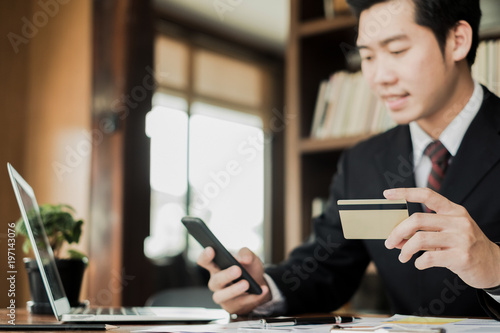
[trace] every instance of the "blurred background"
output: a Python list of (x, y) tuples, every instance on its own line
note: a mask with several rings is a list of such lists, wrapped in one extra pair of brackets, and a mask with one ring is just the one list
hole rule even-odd
[[(23, 0), (0, 2), (2, 44), (0, 52), (1, 75), (2, 137), (1, 164), (11, 163), (34, 188), (39, 203), (69, 203), (85, 221), (80, 249), (90, 257), (90, 263), (85, 276), (82, 298), (102, 305), (143, 304), (150, 295), (165, 289), (206, 284), (206, 275), (193, 263), (202, 248), (187, 235), (179, 219), (188, 214), (202, 217), (226, 246), (234, 251), (246, 245), (267, 262), (272, 262), (271, 227), (272, 214), (282, 214), (281, 197), (272, 213), (272, 173), (282, 174), (282, 170), (273, 169), (273, 149), (282, 145), (283, 132), (272, 133), (270, 122), (273, 117), (283, 117), (283, 71), (289, 12), (287, 1), (157, 1)], [(7, 223), (17, 220), (19, 213), (6, 171), (1, 173), (2, 249), (6, 256)], [(17, 305), (22, 307), (29, 298), (20, 239), (17, 251)], [(7, 289), (1, 287), (0, 306), (8, 304)]]

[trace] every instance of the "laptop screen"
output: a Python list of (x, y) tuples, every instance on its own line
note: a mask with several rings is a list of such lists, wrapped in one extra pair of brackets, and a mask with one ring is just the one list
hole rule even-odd
[(65, 294), (55, 262), (54, 256), (44, 229), (38, 205), (32, 189), (9, 163), (8, 168), (14, 190), (32, 246), (44, 284), (46, 288), (49, 300), (56, 316), (64, 313), (69, 310), (69, 304)]

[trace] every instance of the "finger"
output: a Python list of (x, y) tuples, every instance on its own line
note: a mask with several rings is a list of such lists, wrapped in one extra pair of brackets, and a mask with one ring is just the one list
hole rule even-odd
[(267, 286), (265, 285), (261, 285), (262, 291), (263, 292), (259, 295), (251, 294), (246, 294), (238, 298), (231, 301), (230, 302), (230, 303), (243, 304), (245, 308), (254, 310), (253, 309), (256, 307), (270, 300), (270, 292)]
[(389, 249), (395, 248), (400, 248), (404, 245), (404, 241), (409, 239), (419, 231), (441, 231), (448, 225), (446, 217), (435, 214), (419, 213), (415, 213), (395, 227), (385, 242), (385, 246)]
[(206, 247), (200, 255), (197, 260), (197, 264), (202, 267), (209, 271), (212, 274), (216, 273), (220, 271), (220, 269), (213, 261), (213, 260), (215, 256), (215, 251), (210, 247)]
[(444, 267), (448, 268), (452, 267), (453, 257), (457, 257), (453, 253), (453, 251), (447, 250), (439, 250), (435, 251), (427, 251), (420, 256), (420, 257), (416, 259), (415, 263), (415, 267), (420, 270), (422, 270), (433, 267)]
[(254, 261), (256, 257), (252, 251), (245, 247), (243, 248), (241, 248), (238, 253), (238, 261), (242, 264), (247, 265), (251, 265), (253, 261)]
[(399, 259), (403, 264), (409, 261), (413, 255), (420, 251), (435, 251), (438, 249), (448, 249), (453, 242), (451, 234), (446, 233), (432, 232), (428, 232), (420, 231), (410, 238), (406, 244), (402, 247)]
[(404, 240), (394, 246), (390, 248), (387, 249), (390, 249), (395, 248), (400, 249), (405, 245), (408, 240), (409, 239), (402, 239)]
[(221, 304), (225, 310), (230, 313), (239, 314), (247, 314), (253, 310), (257, 306), (266, 302), (270, 300), (270, 293), (268, 288), (266, 285), (262, 285), (262, 295), (245, 294), (241, 296), (235, 298)]
[(384, 197), (391, 200), (404, 199), (409, 202), (423, 203), (425, 205), (430, 209), (437, 213), (444, 214), (448, 214), (452, 212), (457, 205), (453, 203), (444, 197), (428, 188), (397, 188), (393, 189), (389, 189), (384, 191)]
[(242, 272), (239, 266), (234, 265), (224, 270), (212, 274), (208, 284), (209, 289), (215, 292), (216, 291), (226, 288), (229, 285), (235, 280), (241, 276)]
[(215, 291), (213, 295), (213, 299), (216, 304), (221, 304), (229, 301), (230, 300), (245, 294), (249, 287), (249, 282), (243, 279), (225, 288)]

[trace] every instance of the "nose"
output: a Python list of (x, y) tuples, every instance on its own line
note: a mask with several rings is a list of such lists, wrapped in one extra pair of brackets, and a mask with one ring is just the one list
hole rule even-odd
[(395, 84), (397, 81), (397, 77), (394, 65), (390, 60), (384, 57), (380, 57), (371, 64), (373, 67), (370, 72), (372, 73), (370, 79), (371, 83), (376, 86), (385, 86)]

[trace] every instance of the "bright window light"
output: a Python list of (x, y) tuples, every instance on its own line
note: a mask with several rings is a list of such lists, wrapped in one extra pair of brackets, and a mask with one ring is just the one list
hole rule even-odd
[(151, 139), (151, 222), (150, 235), (145, 241), (145, 253), (149, 258), (161, 262), (181, 253), (187, 248), (189, 258), (195, 262), (201, 250), (201, 246), (191, 237), (186, 245), (186, 231), (179, 219), (188, 214), (202, 218), (225, 246), (231, 251), (236, 251), (242, 247), (248, 247), (262, 258), (264, 254), (263, 237), (264, 203), (264, 140), (261, 120), (259, 117), (198, 102), (192, 105), (190, 118), (187, 113), (187, 105), (184, 99), (157, 92), (153, 97), (154, 109), (147, 115), (146, 132)]
[(144, 250), (147, 257), (157, 261), (165, 260), (182, 252), (186, 246), (186, 238), (184, 228), (180, 222), (181, 218), (186, 215), (186, 198), (188, 185), (187, 176), (188, 118), (186, 111), (187, 105), (184, 99), (160, 93), (156, 93), (153, 98), (153, 110), (146, 115), (146, 133), (151, 139), (151, 159), (150, 174), (151, 196), (151, 213), (150, 236), (145, 239)]
[[(224, 109), (201, 103), (195, 103), (192, 108), (193, 112), (190, 121), (189, 177), (191, 189), (191, 214), (197, 215), (203, 218), (214, 233), (229, 250), (236, 251), (242, 247), (247, 247), (263, 258), (264, 178), (264, 145), (262, 123), (259, 117)], [(201, 249), (195, 241), (190, 238), (190, 249), (189, 254), (191, 258), (196, 258)]]
[(151, 186), (153, 190), (176, 196), (186, 195), (187, 189), (187, 144), (188, 146), (187, 124), (188, 118), (186, 112), (162, 107), (155, 107), (146, 117), (147, 128), (146, 131), (151, 138)]

